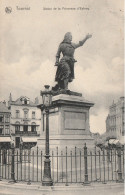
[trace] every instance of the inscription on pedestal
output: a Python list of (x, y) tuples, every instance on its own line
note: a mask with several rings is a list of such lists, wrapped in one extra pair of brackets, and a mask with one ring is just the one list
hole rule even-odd
[(64, 124), (65, 130), (85, 130), (86, 126), (86, 114), (81, 112), (73, 112), (65, 111), (64, 114)]

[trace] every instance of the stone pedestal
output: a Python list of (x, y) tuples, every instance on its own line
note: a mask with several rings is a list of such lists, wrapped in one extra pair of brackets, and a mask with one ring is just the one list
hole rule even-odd
[[(67, 148), (74, 148), (75, 146), (78, 148), (83, 148), (85, 142), (87, 145), (87, 147), (93, 147), (94, 143), (94, 141), (92, 137), (91, 137), (89, 121), (89, 109), (95, 104), (91, 102), (90, 102), (79, 96), (63, 94), (61, 94), (53, 96), (52, 101), (52, 107), (50, 108), (49, 121), (50, 144), (50, 150), (55, 148), (58, 146), (59, 149), (63, 150), (67, 145)], [(45, 146), (45, 125), (46, 127), (45, 120), (45, 113), (43, 113), (42, 118), (43, 125), (42, 130), (42, 134), (40, 138), (38, 140), (38, 146), (44, 148)]]

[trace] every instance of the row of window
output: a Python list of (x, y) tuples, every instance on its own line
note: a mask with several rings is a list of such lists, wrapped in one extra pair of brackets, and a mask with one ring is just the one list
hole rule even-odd
[[(28, 117), (28, 111), (26, 110), (24, 110), (24, 118), (27, 119)], [(16, 110), (16, 118), (20, 118), (20, 111), (18, 110)], [(32, 111), (32, 119), (35, 119), (35, 111)]]
[(110, 112), (113, 113), (121, 113), (123, 111), (124, 113), (124, 107), (121, 107), (121, 105), (117, 105), (117, 106), (110, 108)]
[[(0, 122), (4, 122), (7, 123), (5, 122), (10, 122), (10, 116), (9, 115), (5, 115), (5, 121), (4, 120), (4, 115), (0, 115)], [(24, 110), (24, 118), (27, 119), (28, 117), (28, 111), (26, 110)], [(20, 118), (20, 111), (18, 110), (16, 110), (16, 118)], [(35, 117), (35, 111), (32, 111), (32, 119), (35, 119), (36, 115)]]
[[(0, 135), (6, 134), (4, 135), (6, 135), (10, 134), (10, 130), (8, 125), (5, 126), (5, 132), (4, 130), (4, 126), (2, 125), (0, 125)], [(23, 128), (23, 132), (26, 132), (24, 133), (28, 132), (28, 125), (24, 125)], [(36, 130), (36, 125), (31, 125), (31, 132), (35, 132)], [(20, 125), (16, 125), (15, 127), (15, 131), (20, 131)]]
[[(5, 115), (5, 122), (10, 122), (10, 116), (9, 115)], [(0, 122), (4, 122), (4, 115), (0, 115)]]
[(122, 123), (123, 118), (122, 117), (120, 114), (119, 116), (113, 117), (109, 117), (107, 121), (108, 124), (109, 122), (109, 125), (113, 125), (114, 123), (114, 125)]
[(115, 129), (117, 128), (113, 128), (109, 130), (112, 132), (117, 130)]
[[(23, 132), (27, 133), (28, 131), (28, 125), (24, 125), (23, 128)], [(35, 132), (36, 130), (36, 125), (32, 125), (31, 128), (31, 132)], [(15, 128), (15, 132), (18, 131), (20, 131), (20, 125), (16, 125)]]
[[(124, 135), (124, 129), (123, 132), (121, 128), (118, 129), (117, 127), (117, 133), (119, 130), (120, 134)], [(116, 131), (116, 128), (111, 128), (110, 131), (112, 132)]]

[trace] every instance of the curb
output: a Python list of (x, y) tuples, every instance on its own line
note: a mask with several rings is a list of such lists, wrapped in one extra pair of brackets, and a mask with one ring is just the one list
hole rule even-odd
[(124, 184), (123, 183), (117, 184), (119, 183), (111, 184), (95, 184), (97, 185), (93, 184), (95, 185), (92, 184), (88, 186), (81, 185), (77, 186), (71, 186), (73, 185), (67, 186), (50, 186), (34, 185), (20, 184), (18, 183), (10, 184), (6, 182), (0, 182), (0, 186), (2, 187), (6, 187), (12, 189), (12, 188), (17, 189), (33, 190), (44, 191), (81, 191), (102, 189), (107, 189), (120, 188), (124, 188)]

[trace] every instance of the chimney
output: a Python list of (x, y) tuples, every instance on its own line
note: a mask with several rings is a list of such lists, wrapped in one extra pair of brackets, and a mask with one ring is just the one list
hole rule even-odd
[(11, 92), (9, 96), (8, 107), (10, 107), (12, 101), (12, 97)]
[(12, 96), (10, 92), (9, 101), (10, 102), (12, 102)]
[(37, 96), (35, 99), (35, 104), (39, 105), (37, 104), (39, 104), (39, 100)]
[(3, 103), (6, 107), (6, 101), (4, 99)]

